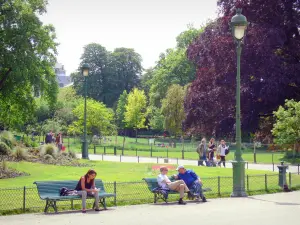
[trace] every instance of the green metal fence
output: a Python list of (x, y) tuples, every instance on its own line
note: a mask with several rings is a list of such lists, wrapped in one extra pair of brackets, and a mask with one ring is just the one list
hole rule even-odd
[[(38, 211), (42, 211), (45, 205), (45, 201), (41, 200), (38, 195), (36, 187), (33, 186), (29, 187), (0, 189), (0, 214), (15, 213), (21, 213)], [(106, 192), (115, 193), (116, 197), (109, 198), (107, 201), (108, 206), (133, 205), (131, 204), (153, 203), (153, 194), (149, 191), (145, 182), (143, 181), (137, 181), (135, 182), (111, 182), (105, 183)], [(278, 185), (278, 174), (268, 174), (264, 175), (247, 175), (245, 185), (246, 189), (249, 194), (257, 194), (280, 191), (281, 189)], [(202, 178), (205, 187), (209, 187), (213, 190), (207, 193), (207, 198), (225, 197), (229, 196), (232, 190), (232, 177), (212, 177), (210, 178)], [(297, 173), (289, 173), (287, 176), (287, 183), (290, 188), (300, 188), (300, 175)], [(61, 210), (75, 208), (79, 209), (81, 204), (80, 200), (73, 201), (73, 207), (70, 202), (59, 202), (57, 207)], [(175, 200), (179, 196), (170, 195), (170, 201)], [(88, 200), (88, 204), (92, 204), (92, 200)]]

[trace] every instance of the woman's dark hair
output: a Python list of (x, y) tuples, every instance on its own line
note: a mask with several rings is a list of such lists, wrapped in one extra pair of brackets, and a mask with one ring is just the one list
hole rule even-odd
[[(85, 176), (85, 179), (87, 179), (89, 175), (93, 175), (93, 174), (97, 175), (97, 172), (95, 170), (91, 169), (89, 170), (88, 171)], [(91, 180), (93, 183), (94, 180), (95, 179)]]

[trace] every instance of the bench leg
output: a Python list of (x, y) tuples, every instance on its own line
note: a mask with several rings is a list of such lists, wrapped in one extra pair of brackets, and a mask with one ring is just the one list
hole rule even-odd
[(106, 202), (105, 198), (101, 198), (103, 199), (100, 199), (100, 203), (106, 211), (107, 209)]
[(44, 213), (47, 213), (50, 206), (51, 207), (54, 209), (55, 213), (57, 213), (57, 210), (56, 201), (48, 200), (46, 200), (46, 205), (44, 211)]

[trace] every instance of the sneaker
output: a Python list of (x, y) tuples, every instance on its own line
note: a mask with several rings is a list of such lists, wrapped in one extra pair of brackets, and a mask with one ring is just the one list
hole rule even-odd
[(181, 198), (178, 202), (179, 205), (186, 205), (186, 201), (185, 203)]
[(82, 213), (86, 213), (86, 210), (82, 210)]

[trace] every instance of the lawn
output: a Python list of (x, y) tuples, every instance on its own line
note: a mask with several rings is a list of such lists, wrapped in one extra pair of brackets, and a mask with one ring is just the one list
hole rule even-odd
[[(22, 162), (18, 163), (9, 163), (9, 166), (18, 170), (31, 175), (12, 179), (4, 179), (0, 180), (0, 214), (39, 211), (43, 210), (45, 202), (39, 199), (37, 191), (33, 184), (34, 181), (49, 180), (76, 180), (86, 173), (89, 167), (71, 167), (47, 165), (37, 163)], [(105, 183), (105, 188), (107, 192), (116, 193), (117, 198), (110, 198), (107, 202), (109, 206), (116, 204), (118, 205), (131, 204), (151, 203), (153, 200), (153, 195), (148, 189), (146, 184), (141, 179), (145, 177), (157, 177), (158, 171), (152, 170), (152, 166), (157, 166), (157, 164), (151, 164), (123, 163), (99, 161), (84, 161), (98, 172), (98, 177), (102, 179)], [(224, 196), (229, 196), (232, 190), (232, 169), (205, 167), (199, 167), (189, 166), (203, 179), (204, 187), (208, 187), (213, 190), (207, 194), (208, 198)], [(246, 180), (246, 190), (250, 193), (261, 193), (278, 191), (278, 174), (268, 171), (246, 170), (247, 175)], [(294, 187), (300, 186), (300, 176), (293, 173), (291, 181)], [(70, 209), (70, 202), (58, 202), (59, 209)], [(75, 201), (76, 209), (80, 208), (80, 201)], [(170, 200), (176, 200), (179, 196), (170, 196)], [(168, 173), (171, 175), (177, 172), (174, 170)], [(88, 203), (92, 203), (90, 199)]]
[[(37, 163), (23, 162), (16, 163), (10, 162), (8, 166), (17, 170), (28, 173), (31, 176), (25, 176), (12, 179), (4, 179), (0, 180), (0, 188), (6, 188), (28, 186), (32, 186), (34, 181), (47, 180), (76, 180), (80, 178), (80, 176), (84, 175), (89, 168), (85, 167), (78, 167), (58, 166), (41, 164)], [(112, 182), (141, 181), (145, 177), (154, 177), (158, 175), (158, 171), (152, 171), (152, 164), (123, 163), (99, 161), (91, 161), (87, 162), (83, 160), (83, 162), (87, 163), (98, 172), (98, 177), (107, 182)], [(217, 167), (201, 167), (189, 166), (189, 168), (193, 169), (199, 176), (204, 177), (232, 176), (232, 169), (221, 168)], [(246, 170), (247, 174), (251, 175), (266, 174), (264, 173), (270, 174), (270, 172), (268, 171)], [(176, 173), (175, 169), (174, 171), (168, 171), (171, 176)]]

